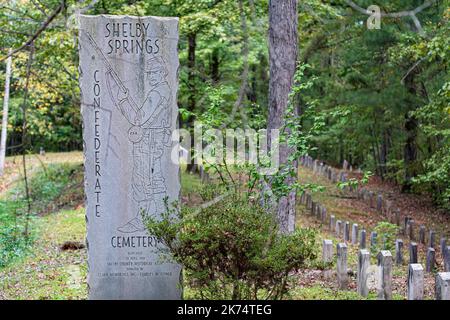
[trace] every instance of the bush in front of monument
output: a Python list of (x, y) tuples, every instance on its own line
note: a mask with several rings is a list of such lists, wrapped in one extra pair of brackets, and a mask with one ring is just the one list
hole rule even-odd
[(184, 286), (185, 298), (216, 299), (282, 299), (289, 291), (292, 272), (300, 269), (316, 259), (316, 230), (301, 227), (291, 234), (280, 234), (275, 218), (258, 205), (242, 194), (234, 193), (203, 209), (182, 207), (179, 211), (177, 204), (171, 204), (160, 219), (147, 218), (147, 226), (150, 233), (158, 238), (167, 247), (161, 252), (183, 266), (184, 270)]

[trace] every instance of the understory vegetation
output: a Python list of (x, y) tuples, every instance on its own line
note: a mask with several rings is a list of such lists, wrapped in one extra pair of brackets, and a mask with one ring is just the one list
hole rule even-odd
[(278, 225), (274, 216), (270, 215), (258, 204), (253, 202), (241, 194), (233, 193), (214, 204), (203, 209), (182, 207), (179, 211), (176, 203), (163, 215), (161, 220), (149, 220), (147, 224), (149, 232), (160, 238), (167, 247), (161, 254), (167, 254), (167, 258), (184, 266), (186, 275), (186, 281), (193, 297), (204, 299), (281, 299), (291, 290), (290, 275), (315, 259), (317, 255), (317, 232), (311, 229), (298, 228), (293, 234), (279, 234)]
[(36, 172), (32, 174), (29, 180), (29, 195), (27, 198), (23, 179), (13, 185), (13, 187), (0, 198), (0, 267), (7, 265), (16, 258), (23, 256), (36, 238), (34, 223), (36, 216), (57, 210), (65, 206), (83, 199), (82, 192), (82, 169), (81, 165), (66, 164), (52, 164), (48, 165), (42, 164)]

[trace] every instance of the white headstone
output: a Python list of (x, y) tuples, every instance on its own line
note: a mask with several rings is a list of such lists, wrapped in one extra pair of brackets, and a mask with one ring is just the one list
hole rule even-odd
[(147, 232), (144, 223), (146, 217), (158, 218), (165, 211), (164, 198), (168, 198), (169, 203), (180, 198), (179, 164), (171, 160), (172, 147), (177, 144), (170, 138), (177, 124), (178, 53), (178, 18), (103, 16), (80, 16), (80, 81), (83, 123), (88, 261), (89, 299), (181, 299), (180, 266), (162, 259), (160, 249), (162, 245), (158, 239)]
[(421, 264), (410, 264), (408, 271), (408, 287), (407, 294), (408, 300), (423, 300), (424, 290), (424, 272), (423, 268)]

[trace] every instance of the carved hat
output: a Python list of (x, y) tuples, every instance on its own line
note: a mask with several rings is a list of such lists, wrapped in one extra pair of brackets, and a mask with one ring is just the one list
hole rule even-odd
[(168, 71), (166, 65), (164, 61), (161, 57), (154, 57), (146, 61), (145, 73), (146, 72), (163, 71), (164, 75), (168, 75)]

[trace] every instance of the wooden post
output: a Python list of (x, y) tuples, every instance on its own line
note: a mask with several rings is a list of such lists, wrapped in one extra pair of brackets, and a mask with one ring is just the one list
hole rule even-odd
[(361, 230), (360, 241), (360, 249), (365, 249), (366, 247), (366, 230), (362, 229), (364, 230)]
[(347, 245), (344, 243), (340, 243), (338, 244), (337, 245), (337, 272), (338, 288), (341, 289), (346, 289), (348, 284), (348, 280), (347, 259)]
[(424, 272), (423, 268), (421, 264), (410, 264), (408, 271), (408, 288), (407, 292), (408, 300), (423, 300), (424, 286)]
[(378, 255), (379, 281), (378, 298), (382, 300), (392, 300), (392, 256), (390, 252), (382, 249)]
[(426, 272), (433, 272), (435, 263), (435, 249), (430, 247), (427, 249), (426, 266)]
[(396, 261), (396, 265), (402, 265), (403, 263), (403, 240), (399, 239), (397, 239), (395, 244), (396, 250), (396, 258), (395, 263)]
[(441, 272), (436, 275), (435, 286), (435, 292), (436, 300), (450, 300), (450, 272)]
[(352, 245), (356, 245), (358, 242), (358, 224), (355, 224), (355, 222), (352, 226), (352, 240), (351, 238)]
[(368, 289), (367, 282), (368, 276), (367, 272), (370, 264), (370, 252), (366, 249), (363, 249), (359, 250), (358, 260), (357, 279), (357, 293), (364, 297), (367, 297), (368, 293)]
[(409, 263), (411, 264), (418, 263), (418, 247), (417, 243), (413, 242), (411, 242), (410, 245), (410, 251), (409, 249), (410, 258)]

